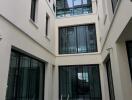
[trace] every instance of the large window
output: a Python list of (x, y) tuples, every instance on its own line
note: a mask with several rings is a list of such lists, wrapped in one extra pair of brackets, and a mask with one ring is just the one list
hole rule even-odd
[(111, 65), (110, 56), (106, 62), (106, 68), (108, 81), (109, 90), (110, 100), (115, 100), (115, 95), (114, 90), (113, 79), (112, 74)]
[(57, 4), (56, 11), (57, 9), (56, 14), (58, 17), (69, 16), (75, 15), (84, 14), (92, 13), (92, 1), (90, 0), (56, 0), (56, 6)]
[(97, 48), (96, 33), (95, 24), (91, 24), (87, 25), (81, 25), (77, 26), (63, 27), (59, 28), (59, 54), (67, 54), (82, 53), (97, 52)]
[(69, 66), (60, 66), (59, 69), (59, 100), (102, 100), (101, 91), (100, 83), (99, 66), (97, 65), (71, 65)]
[(114, 13), (115, 11), (115, 10), (118, 0), (111, 0), (112, 4), (112, 7)]
[(12, 51), (11, 55), (10, 66), (8, 78), (8, 82), (7, 87), (8, 85), (7, 91), (6, 100), (43, 100), (44, 88), (44, 69), (45, 71), (44, 67), (44, 63), (42, 63), (42, 62), (27, 56), (21, 53), (14, 51)]
[(131, 79), (132, 77), (132, 41), (128, 41), (127, 44), (127, 49), (129, 62), (130, 69), (131, 75)]

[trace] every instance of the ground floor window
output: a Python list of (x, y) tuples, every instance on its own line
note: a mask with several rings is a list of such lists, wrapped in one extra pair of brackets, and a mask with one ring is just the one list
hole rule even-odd
[(114, 88), (113, 81), (112, 73), (111, 66), (110, 56), (106, 62), (106, 68), (108, 81), (109, 90), (110, 100), (115, 100)]
[(127, 44), (127, 48), (128, 56), (129, 63), (131, 75), (131, 79), (132, 77), (132, 41), (129, 41), (125, 44)]
[(99, 66), (97, 65), (72, 65), (70, 66), (60, 66), (59, 69), (59, 100), (102, 100), (101, 92), (100, 81)]
[(10, 66), (8, 78), (7, 91), (6, 100), (41, 100), (41, 99), (43, 100), (44, 84), (44, 74), (45, 70), (44, 68), (45, 64), (44, 63), (40, 61), (30, 57), (26, 55), (13, 50), (12, 51), (11, 53)]

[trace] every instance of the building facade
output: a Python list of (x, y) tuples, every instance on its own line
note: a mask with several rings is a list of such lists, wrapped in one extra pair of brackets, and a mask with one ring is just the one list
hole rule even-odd
[(6, 0), (1, 0), (0, 3), (0, 100), (131, 100), (132, 98), (132, 51), (132, 7), (132, 0), (28, 0), (24, 0), (20, 1), (16, 0), (12, 1)]

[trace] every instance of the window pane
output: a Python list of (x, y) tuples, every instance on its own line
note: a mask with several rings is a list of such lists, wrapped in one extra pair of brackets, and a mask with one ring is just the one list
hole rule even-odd
[(59, 28), (59, 53), (62, 54), (67, 54), (82, 53), (97, 52), (97, 48), (96, 33), (95, 25), (94, 24), (90, 24), (88, 25), (84, 25), (76, 26), (66, 27), (62, 28), (64, 27)]
[(85, 14), (92, 13), (92, 4), (91, 0), (57, 0), (56, 3), (57, 4), (56, 9), (57, 9), (56, 14), (58, 17), (70, 16), (74, 15)]
[(84, 53), (87, 52), (86, 41), (86, 37), (85, 26), (78, 26), (77, 29), (77, 33), (78, 47), (78, 52)]
[(60, 66), (59, 69), (59, 99), (62, 100), (69, 100), (67, 99), (72, 100), (101, 100), (101, 92), (100, 83), (99, 70), (97, 65), (73, 65), (71, 66)]
[[(40, 94), (42, 91), (41, 89), (41, 92), (40, 92), (40, 81), (43, 79), (40, 79), (45, 77), (40, 77), (40, 68), (39, 63), (42, 63), (37, 60), (31, 58), (23, 54), (19, 53), (15, 51), (12, 51), (11, 56), (10, 67), (8, 79), (8, 84), (6, 100), (40, 100), (40, 96), (42, 96), (43, 94), (40, 95), (39, 92)], [(44, 87), (42, 86), (41, 86), (41, 87)], [(42, 72), (41, 73), (42, 75)], [(44, 84), (41, 84), (42, 85)]]

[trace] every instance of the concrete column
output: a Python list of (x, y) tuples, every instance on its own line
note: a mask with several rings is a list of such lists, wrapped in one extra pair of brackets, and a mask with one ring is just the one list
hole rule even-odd
[(99, 67), (100, 69), (100, 76), (101, 86), (102, 96), (102, 100), (109, 100), (109, 95), (108, 82), (107, 77), (106, 68), (104, 64), (103, 63), (99, 65), (101, 66)]
[(48, 63), (47, 63), (45, 67), (45, 90), (44, 94), (45, 92), (44, 99), (45, 100), (52, 100), (52, 83), (53, 85), (52, 80), (52, 64)]
[(56, 69), (54, 69), (53, 78), (54, 79), (53, 86), (53, 99), (51, 100), (59, 100), (59, 78), (58, 74), (59, 76), (58, 70), (58, 66), (53, 67)]

